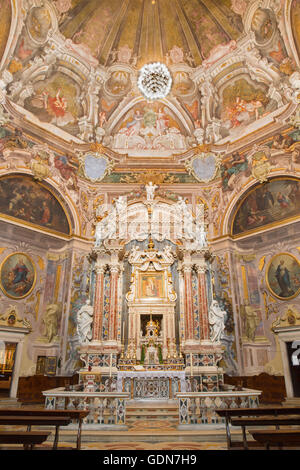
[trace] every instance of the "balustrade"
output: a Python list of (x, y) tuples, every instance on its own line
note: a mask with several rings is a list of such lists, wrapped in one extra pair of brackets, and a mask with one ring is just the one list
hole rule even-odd
[(217, 409), (232, 408), (236, 408), (240, 407), (245, 408), (256, 408), (259, 404), (259, 397), (262, 392), (257, 390), (243, 389), (241, 391), (219, 392), (201, 392), (179, 393), (175, 394), (179, 405), (179, 426), (206, 424), (217, 424), (224, 423), (224, 419), (218, 416), (216, 412)]
[(120, 393), (112, 392), (107, 393), (99, 392), (89, 392), (67, 391), (63, 388), (58, 388), (42, 392), (45, 397), (45, 409), (70, 409), (87, 410), (90, 412), (83, 421), (84, 425), (90, 424), (102, 426), (104, 425), (119, 426), (126, 426), (126, 400), (130, 398), (130, 394), (121, 392)]

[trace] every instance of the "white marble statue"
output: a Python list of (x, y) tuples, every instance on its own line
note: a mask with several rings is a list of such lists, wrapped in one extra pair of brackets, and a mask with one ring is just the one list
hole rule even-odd
[(93, 311), (93, 306), (90, 305), (90, 300), (88, 299), (85, 304), (81, 307), (77, 314), (77, 333), (79, 337), (80, 341), (80, 343), (85, 343), (91, 341), (92, 337), (92, 333)]
[(95, 235), (95, 245), (96, 247), (100, 246), (102, 241), (103, 241), (104, 237), (104, 228), (103, 219), (96, 224)]
[(188, 205), (185, 200), (182, 196), (179, 196), (175, 206), (175, 210), (178, 215), (178, 217), (181, 217), (181, 225), (183, 226), (184, 236), (185, 238), (189, 239), (193, 239), (195, 234), (194, 227), (194, 222), (192, 213), (188, 206)]
[(154, 199), (155, 189), (157, 189), (158, 185), (153, 185), (152, 181), (151, 183), (150, 181), (148, 185), (146, 185), (147, 200), (150, 201), (152, 201)]
[(99, 222), (97, 222), (95, 230), (95, 247), (99, 247), (103, 241), (104, 240), (108, 238), (115, 238), (116, 234), (117, 225), (116, 220), (116, 210), (117, 209), (113, 208), (110, 213), (109, 215), (105, 215)]
[(204, 248), (208, 246), (207, 243), (207, 235), (203, 224), (198, 225), (197, 223), (196, 230), (196, 238), (197, 248)]
[(120, 196), (116, 199), (115, 203), (117, 211), (119, 215), (121, 214), (123, 215), (127, 208), (127, 197), (125, 196)]
[(211, 327), (211, 341), (214, 342), (220, 342), (222, 336), (225, 329), (225, 320), (227, 313), (227, 312), (221, 309), (217, 301), (218, 300), (213, 300), (210, 307), (209, 312), (209, 323)]

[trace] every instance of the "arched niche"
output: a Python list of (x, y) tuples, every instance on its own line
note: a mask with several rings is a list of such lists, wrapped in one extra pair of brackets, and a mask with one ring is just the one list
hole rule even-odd
[(0, 177), (0, 216), (6, 219), (19, 222), (30, 227), (40, 229), (51, 234), (57, 234), (65, 236), (70, 236), (73, 230), (73, 222), (60, 196), (54, 190), (44, 183), (36, 181), (33, 177), (23, 174), (16, 173)]
[(232, 216), (229, 220), (229, 228), (228, 232), (235, 238), (267, 230), (280, 225), (291, 222), (299, 218), (300, 210), (300, 180), (295, 177), (281, 175), (273, 178), (264, 183), (259, 183), (254, 185), (245, 192), (236, 203), (235, 207), (232, 211)]

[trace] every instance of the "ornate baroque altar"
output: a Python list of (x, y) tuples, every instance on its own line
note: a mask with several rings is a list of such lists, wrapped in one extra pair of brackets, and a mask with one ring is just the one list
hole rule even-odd
[(104, 213), (98, 210), (95, 246), (90, 256), (91, 268), (90, 297), (77, 314), (77, 328), (80, 339), (80, 356), (85, 366), (80, 370), (80, 380), (84, 390), (129, 392), (132, 399), (171, 399), (179, 392), (218, 391), (223, 383), (223, 370), (217, 365), (222, 357), (223, 348), (220, 339), (224, 329), (225, 315), (214, 298), (209, 274), (210, 266), (210, 253), (203, 229), (182, 197), (175, 203), (160, 197), (155, 197), (155, 187), (150, 183), (146, 188), (146, 194), (137, 200), (129, 200), (124, 196), (119, 197), (110, 210)]

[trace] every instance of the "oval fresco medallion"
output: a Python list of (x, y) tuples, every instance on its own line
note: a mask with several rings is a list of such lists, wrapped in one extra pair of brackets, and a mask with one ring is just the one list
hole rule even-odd
[(266, 282), (271, 294), (281, 300), (288, 300), (297, 296), (300, 292), (300, 263), (296, 257), (288, 253), (279, 253), (272, 257), (268, 265), (266, 272)]
[(15, 299), (21, 299), (29, 295), (33, 290), (36, 280), (36, 268), (31, 258), (26, 253), (16, 252), (7, 256), (2, 263), (0, 269), (0, 286), (4, 294), (9, 297)]

